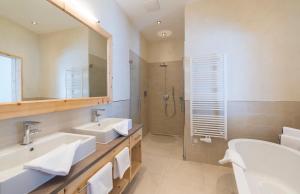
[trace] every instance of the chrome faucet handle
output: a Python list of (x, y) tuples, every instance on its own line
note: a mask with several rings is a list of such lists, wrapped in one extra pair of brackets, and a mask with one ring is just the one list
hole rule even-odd
[(25, 121), (23, 122), (24, 126), (34, 126), (40, 124), (40, 122), (36, 121)]
[(28, 131), (28, 133), (33, 134), (40, 132), (41, 130), (37, 128), (37, 125), (41, 123), (40, 122), (34, 121), (25, 121), (23, 122), (25, 133)]
[(94, 111), (102, 111), (102, 112), (106, 110), (105, 108), (100, 108), (98, 109), (94, 109)]
[(37, 125), (41, 123), (40, 122), (34, 121), (25, 121), (23, 122), (24, 128), (24, 134), (23, 141), (22, 145), (27, 145), (31, 143), (32, 143), (33, 139), (32, 141), (32, 137), (31, 135), (35, 134), (41, 131), (37, 126)]
[(32, 128), (34, 129), (30, 129), (30, 133), (33, 134), (35, 134), (41, 132), (41, 130), (37, 128)]
[(102, 114), (102, 112), (103, 112), (107, 109), (102, 108), (100, 109), (95, 109), (91, 110), (93, 111), (93, 115), (94, 119), (93, 117), (93, 122), (99, 122), (101, 118)]
[(96, 116), (101, 116), (101, 112), (103, 112), (107, 109), (102, 109), (104, 108), (100, 109), (93, 109), (93, 113), (94, 112)]

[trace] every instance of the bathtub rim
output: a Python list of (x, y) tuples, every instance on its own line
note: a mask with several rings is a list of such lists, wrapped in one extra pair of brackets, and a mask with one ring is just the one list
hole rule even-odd
[[(300, 157), (300, 152), (294, 149), (290, 148), (286, 146), (275, 143), (262, 140), (254, 139), (240, 138), (238, 139), (233, 139), (228, 142), (228, 146), (230, 150), (231, 149), (237, 151), (236, 148), (236, 144), (239, 142), (246, 142), (259, 143), (273, 146), (279, 149), (287, 150), (287, 151), (297, 155)], [(237, 165), (233, 163), (232, 163), (235, 179), (239, 194), (252, 194), (250, 189), (243, 169)]]
[(229, 149), (232, 149), (236, 151), (236, 143), (239, 142), (253, 142), (265, 144), (277, 147), (277, 148), (287, 150), (291, 152), (292, 152), (300, 157), (300, 151), (294, 149), (277, 143), (261, 140), (255, 139), (254, 139), (241, 138), (237, 139), (233, 139), (228, 142), (228, 145)]

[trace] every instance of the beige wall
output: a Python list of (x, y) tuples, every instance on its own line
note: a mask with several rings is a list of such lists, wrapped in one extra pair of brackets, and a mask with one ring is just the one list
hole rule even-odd
[(166, 69), (167, 83), (166, 81), (167, 91), (168, 96), (169, 94), (168, 107), (168, 112), (169, 116), (173, 114), (174, 108), (172, 93), (172, 86), (175, 90), (175, 105), (176, 115), (172, 117), (167, 117), (165, 114), (165, 107), (163, 99), (163, 95), (165, 95), (165, 90), (164, 86), (165, 78), (165, 68), (160, 67), (161, 63), (149, 63), (147, 68), (148, 70), (148, 100), (149, 104), (148, 109), (148, 123), (150, 131), (154, 134), (171, 135), (176, 135), (183, 136), (184, 120), (184, 113), (181, 109), (181, 104), (180, 97), (183, 97), (184, 93), (184, 89), (183, 68), (183, 61), (173, 61), (165, 63), (169, 66)]
[(40, 69), (39, 64), (39, 40), (38, 36), (30, 31), (19, 25), (13, 22), (2, 17), (0, 17), (0, 52), (8, 53), (9, 54), (18, 56), (22, 58), (23, 80), (23, 97), (28, 98), (35, 97), (40, 95), (39, 88), (39, 73)]
[[(299, 21), (300, 15), (300, 1), (296, 0), (288, 0), (284, 1), (278, 0), (245, 1), (235, 0), (211, 0), (192, 3), (186, 7), (185, 16), (186, 14), (185, 45), (185, 56), (188, 57), (202, 53), (219, 53), (227, 55), (228, 89), (228, 96), (229, 100), (254, 101), (296, 101), (300, 100), (300, 54), (300, 41), (299, 37), (300, 31)], [(186, 99), (189, 99), (188, 91), (186, 91)], [(188, 84), (185, 89), (189, 89)]]
[[(184, 114), (181, 109), (179, 97), (183, 96), (184, 91), (183, 88), (183, 64), (182, 60), (184, 47), (183, 40), (170, 39), (152, 42), (149, 42), (142, 40), (140, 55), (133, 50), (130, 54), (130, 59), (132, 63), (131, 72), (132, 73), (131, 78), (131, 113), (134, 118), (145, 124), (145, 133), (149, 132), (157, 134), (178, 135), (182, 135), (183, 133)], [(162, 100), (163, 90), (164, 70), (158, 66), (163, 62), (167, 62), (169, 66), (167, 72), (168, 81), (167, 86), (170, 97), (168, 110), (171, 113), (173, 109), (172, 100), (172, 86), (175, 86), (176, 116), (168, 119), (164, 114), (164, 106)], [(143, 96), (145, 91), (146, 91), (147, 96)]]
[[(227, 58), (228, 96), (228, 138), (253, 138), (276, 142), (283, 126), (288, 126), (300, 128), (299, 118), (300, 112), (299, 106), (300, 96), (300, 54), (299, 24), (300, 14), (300, 2), (296, 0), (281, 1), (277, 0), (249, 1), (229, 0), (213, 0), (192, 3), (187, 6), (185, 13), (186, 18), (185, 37), (185, 82), (186, 108), (189, 109), (189, 57), (202, 53), (218, 53), (225, 54)], [(187, 109), (185, 128), (185, 152), (187, 160), (193, 160), (217, 164), (218, 159), (222, 158), (227, 145), (226, 141), (214, 139), (212, 144), (208, 144), (196, 142), (200, 138), (191, 138), (190, 133), (190, 115)]]
[(180, 61), (183, 59), (184, 49), (184, 42), (183, 40), (171, 39), (166, 39), (168, 40), (164, 40), (152, 42), (148, 44), (148, 50), (147, 61), (150, 63), (162, 62), (173, 61)]
[[(183, 62), (182, 62), (184, 51), (184, 41), (170, 38), (170, 39), (163, 40), (151, 42), (147, 43), (147, 78), (148, 82), (147, 95), (148, 93), (147, 100), (148, 105), (147, 108), (147, 122), (149, 130), (153, 134), (176, 135), (183, 135), (184, 119), (184, 114), (181, 110), (181, 107), (179, 97), (183, 97), (184, 93)], [(160, 64), (164, 62), (168, 65), (167, 72), (167, 92), (170, 97), (168, 104), (168, 110), (170, 115), (174, 109), (173, 107), (172, 92), (172, 87), (175, 86), (175, 99), (176, 115), (171, 118), (167, 118), (164, 113), (164, 109), (163, 96), (165, 92), (164, 89), (164, 68), (160, 68)]]
[[(279, 102), (265, 101), (230, 101), (228, 104), (228, 139), (243, 138), (250, 138), (263, 140), (278, 143), (279, 141), (279, 135), (282, 131), (283, 126), (291, 126), (300, 129), (300, 102), (284, 101)], [(185, 137), (184, 142), (186, 159), (191, 160), (216, 164), (218, 160), (222, 158), (227, 147), (227, 141), (220, 139), (212, 139), (213, 143), (210, 144), (199, 142), (199, 137), (192, 137), (190, 131), (190, 124), (189, 105), (190, 101), (186, 101), (185, 131)]]

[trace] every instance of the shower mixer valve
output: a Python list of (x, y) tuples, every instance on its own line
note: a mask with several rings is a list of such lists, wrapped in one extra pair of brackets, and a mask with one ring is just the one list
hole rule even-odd
[(167, 94), (165, 95), (163, 95), (163, 100), (165, 100), (165, 101), (169, 100), (169, 95)]

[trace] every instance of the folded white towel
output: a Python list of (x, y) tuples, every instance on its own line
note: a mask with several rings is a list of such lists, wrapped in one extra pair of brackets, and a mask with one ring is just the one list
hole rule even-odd
[(113, 129), (118, 133), (121, 135), (126, 136), (128, 136), (129, 127), (132, 128), (130, 127), (132, 124), (131, 125), (132, 121), (131, 119), (124, 119), (124, 120), (115, 124), (114, 123)]
[(114, 163), (114, 179), (118, 178), (122, 179), (124, 174), (126, 171), (130, 166), (130, 160), (129, 149), (130, 148), (126, 147), (119, 153), (115, 156)]
[(78, 141), (68, 144), (64, 144), (44, 155), (29, 162), (24, 165), (24, 168), (29, 169), (31, 169), (41, 171), (49, 174), (56, 175), (64, 176), (68, 175), (72, 165), (75, 153), (81, 142), (79, 139)]
[(223, 159), (218, 161), (220, 162), (219, 163), (223, 165), (224, 164), (229, 163), (233, 163), (240, 167), (244, 170), (246, 170), (246, 166), (243, 160), (240, 155), (240, 154), (233, 150), (229, 149), (227, 149), (225, 153), (225, 155)]
[(281, 137), (281, 145), (282, 145), (295, 149), (300, 151), (300, 138), (298, 137), (282, 134)]
[(87, 193), (88, 194), (108, 194), (113, 188), (112, 169), (112, 163), (110, 162), (103, 167), (94, 175), (88, 180)]
[(298, 129), (287, 127), (283, 127), (283, 134), (296, 137), (300, 138), (300, 129)]

